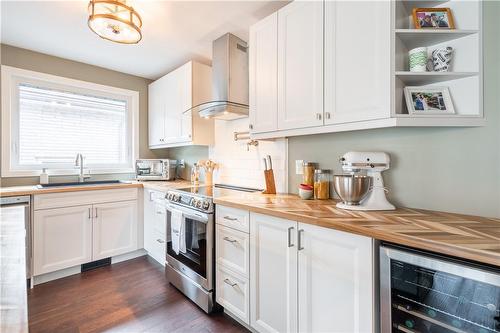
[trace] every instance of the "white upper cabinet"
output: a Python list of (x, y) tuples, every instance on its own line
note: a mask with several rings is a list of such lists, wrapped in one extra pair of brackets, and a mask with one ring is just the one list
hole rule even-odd
[(389, 118), (391, 113), (390, 99), (391, 95), (390, 77), (391, 73), (390, 40), (391, 36), (390, 1), (325, 1), (325, 124), (335, 124), (376, 119)]
[(373, 240), (370, 238), (307, 224), (299, 223), (300, 248), (298, 252), (298, 314), (299, 332), (362, 333), (375, 332), (373, 284), (374, 279), (373, 258)]
[(295, 244), (296, 222), (259, 214), (251, 213), (250, 222), (250, 319), (251, 326), (259, 332), (297, 332), (297, 248)]
[(322, 1), (295, 1), (278, 11), (278, 129), (283, 130), (322, 125), (323, 123), (323, 21), (324, 5)]
[[(280, 9), (274, 14), (257, 23), (251, 28), (250, 39), (250, 100), (251, 138), (263, 139), (388, 127), (445, 126), (483, 126), (485, 122), (482, 109), (483, 94), (481, 85), (483, 64), (481, 59), (482, 37), (480, 1), (448, 1), (457, 22), (467, 22), (453, 30), (425, 29), (414, 29), (411, 8), (406, 1), (366, 1), (295, 1)], [(431, 112), (414, 114), (406, 104), (404, 91), (407, 86), (445, 87), (449, 89), (455, 113), (437, 114)], [(447, 72), (410, 72), (408, 66), (408, 52), (415, 47), (427, 47), (428, 52), (450, 45), (454, 50), (451, 70)], [(274, 51), (277, 56), (277, 91), (274, 90)], [(277, 29), (277, 51), (273, 46), (274, 29)], [(277, 97), (277, 111), (272, 107)]]
[(277, 130), (277, 112), (278, 108), (277, 93), (278, 86), (277, 79), (277, 70), (278, 24), (278, 13), (276, 12), (254, 25), (250, 29), (249, 71), (250, 89), (249, 93), (250, 103), (250, 128), (252, 132), (257, 133)]
[(211, 99), (211, 70), (210, 66), (190, 61), (149, 85), (149, 147), (153, 149), (187, 145), (208, 145), (213, 144), (214, 139), (213, 120), (200, 118), (197, 113), (193, 113), (190, 109), (195, 106)]

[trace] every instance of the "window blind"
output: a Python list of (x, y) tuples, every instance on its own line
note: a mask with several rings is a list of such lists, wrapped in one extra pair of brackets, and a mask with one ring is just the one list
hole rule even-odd
[(48, 167), (52, 165), (65, 166), (73, 166), (77, 152), (85, 156), (85, 164), (95, 168), (118, 167), (130, 167), (129, 146), (130, 142), (127, 127), (128, 112), (127, 101), (49, 89), (28, 84), (19, 84), (19, 132), (18, 163), (19, 167), (28, 166)]

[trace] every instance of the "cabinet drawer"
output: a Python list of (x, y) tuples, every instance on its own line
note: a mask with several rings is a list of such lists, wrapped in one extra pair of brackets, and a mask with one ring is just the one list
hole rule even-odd
[(63, 192), (34, 195), (34, 210), (46, 209), (64, 207), (79, 206), (98, 203), (115, 202), (119, 201), (136, 200), (138, 196), (138, 188), (122, 188), (120, 189), (96, 190), (69, 192)]
[(248, 233), (249, 233), (249, 211), (238, 209), (222, 206), (217, 205), (216, 220), (217, 223), (232, 228)]
[(166, 257), (166, 242), (164, 236), (156, 232), (153, 232), (151, 241), (150, 250), (148, 253), (151, 257), (164, 266), (165, 265)]
[(163, 239), (165, 239), (166, 227), (166, 209), (164, 205), (157, 203), (155, 203), (154, 210), (154, 218), (152, 222), (153, 230), (161, 235)]
[(220, 225), (216, 225), (216, 261), (217, 265), (222, 265), (241, 275), (247, 279), (249, 276), (249, 234)]
[(216, 288), (217, 302), (234, 315), (241, 319), (244, 323), (249, 324), (249, 286), (248, 279), (244, 279), (220, 266), (218, 266), (216, 273)]

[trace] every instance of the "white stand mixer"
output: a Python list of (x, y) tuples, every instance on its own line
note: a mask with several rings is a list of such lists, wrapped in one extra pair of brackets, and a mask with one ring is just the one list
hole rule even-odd
[(386, 193), (387, 189), (384, 186), (383, 180), (381, 172), (390, 168), (390, 158), (388, 154), (384, 152), (347, 152), (341, 159), (342, 168), (344, 172), (355, 173), (366, 171), (367, 175), (372, 178), (371, 188), (364, 199), (360, 201), (359, 205), (352, 205), (340, 202), (335, 205), (339, 208), (351, 210), (394, 210), (395, 206), (390, 203), (386, 197)]

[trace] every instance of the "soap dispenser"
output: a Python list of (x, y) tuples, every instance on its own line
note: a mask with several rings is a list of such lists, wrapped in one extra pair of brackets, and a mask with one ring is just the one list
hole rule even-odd
[(41, 173), (40, 176), (40, 184), (48, 184), (49, 182), (49, 176), (46, 168), (43, 168)]

